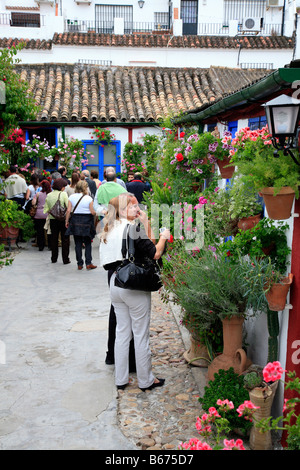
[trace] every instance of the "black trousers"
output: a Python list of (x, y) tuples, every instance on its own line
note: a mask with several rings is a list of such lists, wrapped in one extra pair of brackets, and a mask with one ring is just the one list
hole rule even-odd
[[(116, 317), (113, 305), (111, 305), (110, 310), (109, 318), (108, 335), (108, 345), (107, 343), (108, 349), (106, 359), (112, 363), (114, 363), (114, 350), (116, 334)], [(130, 340), (129, 359), (129, 372), (135, 372), (136, 368), (135, 360), (134, 339)], [(115, 270), (108, 270), (108, 285), (110, 285), (110, 279)]]
[(62, 254), (63, 263), (66, 264), (70, 262), (69, 258), (70, 240), (69, 236), (65, 236), (66, 229), (65, 224), (65, 220), (60, 221), (55, 219), (50, 219), (51, 239), (51, 260), (54, 264), (58, 258), (58, 244), (59, 234), (61, 234)]
[(44, 230), (45, 220), (47, 219), (34, 219), (35, 228), (36, 232), (37, 240), (37, 244), (40, 250), (43, 250), (45, 246), (45, 235)]

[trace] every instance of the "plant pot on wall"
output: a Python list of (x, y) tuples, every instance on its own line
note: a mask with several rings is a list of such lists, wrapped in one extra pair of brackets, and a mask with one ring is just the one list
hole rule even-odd
[(295, 193), (292, 188), (288, 187), (282, 188), (274, 197), (274, 188), (270, 187), (271, 188), (263, 188), (260, 192), (263, 197), (264, 201), (269, 217), (274, 220), (284, 220), (290, 218), (293, 204), (295, 196)]
[(233, 174), (235, 170), (235, 166), (234, 165), (230, 165), (230, 158), (226, 157), (225, 156), (223, 160), (217, 160), (218, 167), (222, 178), (227, 179), (232, 178)]
[[(278, 384), (278, 380), (269, 386), (263, 387), (255, 387), (254, 389), (249, 391), (250, 400), (255, 406), (259, 407), (255, 412), (255, 421), (260, 421), (261, 419), (270, 417), (271, 413), (271, 409), (274, 398)], [(252, 450), (272, 450), (272, 445), (271, 432), (269, 431), (262, 433), (260, 432), (259, 428), (255, 427), (255, 422), (251, 429), (250, 434), (249, 445)]]
[(244, 318), (241, 316), (233, 316), (230, 318), (225, 318), (222, 320), (223, 328), (223, 353), (215, 358), (208, 366), (208, 380), (214, 380), (214, 374), (218, 372), (220, 369), (227, 370), (232, 367), (236, 373), (240, 374), (246, 370), (250, 366), (251, 362), (242, 348), (243, 326)]
[(261, 215), (259, 214), (253, 216), (242, 218), (238, 221), (238, 228), (245, 231), (246, 230), (248, 230), (252, 228), (258, 224), (261, 218)]
[(183, 353), (184, 358), (190, 365), (200, 367), (208, 367), (210, 360), (207, 348), (199, 339), (194, 337), (195, 336), (190, 335), (190, 344), (191, 342), (190, 348), (186, 351)]
[(270, 289), (265, 294), (270, 310), (275, 311), (280, 311), (284, 310), (286, 303), (286, 298), (291, 285), (293, 281), (293, 276), (294, 276), (291, 272), (288, 276), (283, 278), (280, 283), (274, 283)]

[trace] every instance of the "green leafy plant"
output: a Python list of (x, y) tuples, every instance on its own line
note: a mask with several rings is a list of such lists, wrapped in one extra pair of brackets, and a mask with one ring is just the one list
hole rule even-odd
[[(50, 151), (51, 157), (59, 160), (59, 164), (66, 167), (67, 174), (71, 173), (73, 169), (81, 169), (83, 163), (87, 162), (89, 158), (85, 158), (85, 154), (84, 147), (82, 141), (74, 138), (66, 136), (65, 140), (61, 139), (59, 142), (57, 147), (53, 146)], [(95, 157), (88, 152), (87, 152), (86, 157), (93, 158)]]
[(0, 224), (2, 228), (7, 226), (22, 229), (23, 237), (26, 242), (30, 238), (35, 234), (34, 228), (34, 224), (32, 218), (21, 210), (19, 210), (17, 203), (11, 200), (0, 198)]
[(232, 141), (232, 145), (236, 151), (232, 151), (231, 161), (237, 166), (238, 173), (242, 175), (243, 180), (249, 182), (258, 192), (266, 187), (273, 187), (276, 195), (284, 186), (290, 186), (295, 192), (297, 198), (299, 195), (298, 187), (300, 183), (299, 167), (289, 155), (285, 155), (283, 151), (279, 151), (279, 158), (274, 158), (274, 150), (268, 129), (269, 128), (265, 127), (263, 129), (252, 131), (248, 128), (241, 129)]
[(9, 253), (5, 251), (5, 246), (2, 244), (0, 244), (0, 268), (4, 266), (7, 266), (13, 263), (12, 253), (9, 252)]
[(244, 256), (248, 255), (252, 260), (258, 258), (268, 256), (277, 271), (285, 273), (288, 263), (288, 257), (291, 252), (287, 242), (286, 230), (290, 227), (283, 221), (277, 221), (276, 224), (273, 220), (263, 217), (256, 226), (251, 229), (244, 231), (239, 231), (232, 240), (228, 240), (223, 244), (221, 246), (221, 250), (230, 257), (236, 258), (240, 255)]
[[(249, 395), (247, 390), (245, 389), (244, 384), (243, 377), (234, 372), (233, 367), (225, 371), (221, 369), (219, 372), (214, 375), (214, 380), (209, 382), (207, 386), (205, 386), (203, 396), (198, 399), (204, 411), (208, 411), (212, 407), (216, 407), (217, 401), (220, 400), (227, 400), (233, 403), (234, 407), (236, 408), (247, 400), (249, 400)], [(239, 429), (246, 433), (252, 425), (251, 422), (239, 417), (235, 409), (233, 408), (227, 412), (226, 416), (231, 430), (235, 429)]]
[(230, 203), (229, 204), (228, 211), (232, 220), (250, 217), (261, 213), (262, 209), (262, 206), (258, 199), (258, 195), (256, 190), (252, 187), (246, 184), (239, 178), (235, 178), (232, 185), (229, 190)]

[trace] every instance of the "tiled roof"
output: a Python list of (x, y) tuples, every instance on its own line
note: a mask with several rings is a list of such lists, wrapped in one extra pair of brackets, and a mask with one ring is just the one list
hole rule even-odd
[(59, 46), (73, 45), (78, 46), (86, 46), (133, 47), (157, 48), (166, 47), (170, 48), (211, 49), (236, 49), (240, 47), (247, 49), (292, 49), (294, 46), (294, 39), (290, 37), (280, 36), (260, 36), (256, 35), (232, 37), (224, 36), (171, 36), (167, 34), (142, 34), (122, 35), (87, 33), (69, 32), (67, 33), (55, 33), (51, 40), (47, 40), (39, 39), (35, 40), (12, 38), (4, 38), (0, 39), (0, 48), (4, 48), (10, 46), (13, 42), (17, 44), (22, 40), (25, 44), (25, 49), (51, 49), (52, 45)]
[(264, 77), (268, 72), (260, 70), (229, 69), (221, 67), (186, 69), (130, 67), (117, 67), (103, 68), (98, 66), (58, 64), (45, 64), (41, 65), (17, 65), (16, 68), (22, 79), (27, 81), (37, 103), (40, 107), (40, 111), (37, 117), (37, 121), (56, 122), (119, 122), (127, 123), (142, 122), (156, 122), (170, 114), (193, 111), (204, 108), (225, 96)]

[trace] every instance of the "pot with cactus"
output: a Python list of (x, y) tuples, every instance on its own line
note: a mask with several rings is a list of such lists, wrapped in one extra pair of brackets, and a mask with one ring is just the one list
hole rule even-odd
[(244, 375), (244, 386), (249, 392), (249, 396), (250, 400), (256, 407), (254, 424), (252, 427), (250, 433), (249, 445), (252, 450), (272, 450), (272, 439), (270, 430), (262, 434), (259, 429), (255, 424), (261, 420), (271, 416), (271, 409), (278, 385), (278, 382), (283, 372), (281, 365), (277, 360), (272, 363), (268, 363), (264, 368), (256, 365), (251, 366)]

